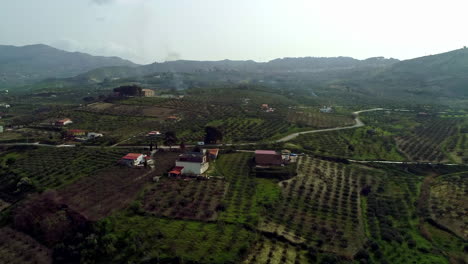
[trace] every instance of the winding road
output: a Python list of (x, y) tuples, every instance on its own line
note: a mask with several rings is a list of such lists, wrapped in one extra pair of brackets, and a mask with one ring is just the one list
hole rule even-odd
[(353, 112), (353, 116), (355, 117), (355, 124), (350, 126), (340, 127), (331, 128), (325, 129), (312, 130), (294, 133), (277, 140), (274, 142), (279, 143), (289, 141), (303, 134), (317, 133), (324, 132), (341, 130), (358, 128), (359, 127), (365, 126), (365, 125), (359, 118), (359, 114), (365, 112), (378, 111), (385, 110), (387, 109), (381, 108), (375, 108), (371, 109), (363, 110)]

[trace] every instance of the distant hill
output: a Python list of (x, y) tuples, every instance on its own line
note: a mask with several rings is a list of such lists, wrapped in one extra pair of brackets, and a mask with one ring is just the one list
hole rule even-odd
[(384, 92), (386, 91), (394, 94), (401, 93), (416, 95), (424, 95), (440, 97), (445, 97), (468, 96), (468, 49), (464, 48), (448, 52), (402, 61), (394, 64), (387, 69), (369, 80), (374, 84), (375, 88), (379, 88)]
[(300, 72), (316, 72), (357, 69), (370, 67), (374, 68), (387, 67), (399, 61), (395, 59), (386, 59), (382, 57), (371, 58), (364, 60), (360, 60), (348, 57), (304, 57), (302, 58), (289, 58), (277, 59), (267, 62), (256, 62), (251, 60), (241, 61), (226, 60), (216, 61), (201, 61), (181, 60), (158, 63), (158, 62), (137, 67), (106, 67), (92, 70), (77, 77), (77, 78), (97, 81), (101, 81), (105, 79), (124, 78), (148, 75), (154, 73), (169, 72), (190, 73), (213, 72), (229, 72), (252, 73), (277, 73)]
[(93, 56), (88, 54), (76, 52), (68, 52), (61, 50), (42, 44), (18, 47), (14, 46), (0, 45), (0, 87), (16, 86), (20, 85), (29, 84), (47, 78), (62, 78), (71, 77), (91, 70), (97, 68), (111, 66), (125, 66), (132, 67), (137, 65), (130, 61), (115, 57), (111, 57)]

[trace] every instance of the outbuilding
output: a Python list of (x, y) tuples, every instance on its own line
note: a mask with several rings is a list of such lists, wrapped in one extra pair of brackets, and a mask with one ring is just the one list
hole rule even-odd
[(282, 154), (272, 150), (256, 150), (255, 153), (255, 162), (257, 166), (266, 166), (279, 165), (283, 164)]

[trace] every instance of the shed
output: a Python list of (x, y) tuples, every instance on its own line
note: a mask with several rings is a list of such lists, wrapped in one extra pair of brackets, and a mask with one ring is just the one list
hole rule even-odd
[(283, 162), (281, 154), (275, 151), (271, 150), (256, 150), (255, 153), (255, 161), (257, 165), (262, 166), (281, 165)]

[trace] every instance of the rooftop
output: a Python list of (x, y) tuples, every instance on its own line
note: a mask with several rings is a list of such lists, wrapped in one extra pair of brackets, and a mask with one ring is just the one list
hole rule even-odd
[(257, 150), (256, 149), (255, 154), (273, 155), (277, 155), (277, 152), (273, 150)]
[(123, 159), (131, 160), (135, 160), (137, 159), (142, 155), (144, 154), (136, 153), (129, 153), (122, 158)]

